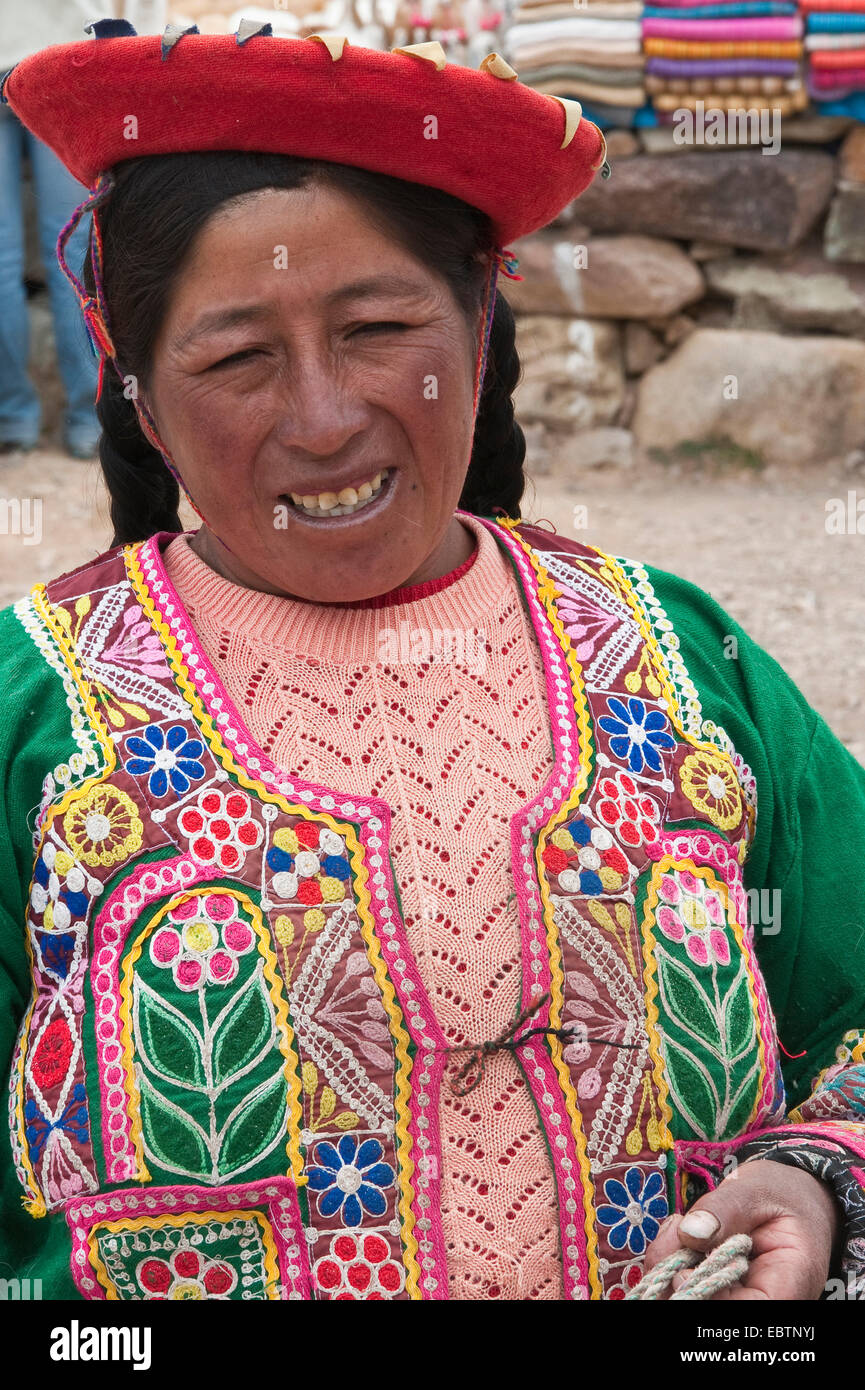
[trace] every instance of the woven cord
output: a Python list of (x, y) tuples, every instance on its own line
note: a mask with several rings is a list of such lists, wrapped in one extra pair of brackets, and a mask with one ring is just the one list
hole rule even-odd
[(626, 1296), (626, 1300), (657, 1301), (671, 1284), (675, 1275), (683, 1269), (694, 1268), (694, 1272), (685, 1285), (670, 1295), (670, 1300), (709, 1300), (718, 1292), (733, 1285), (747, 1273), (752, 1245), (751, 1238), (745, 1234), (734, 1234), (703, 1257), (701, 1252), (683, 1248), (676, 1251), (658, 1263)]

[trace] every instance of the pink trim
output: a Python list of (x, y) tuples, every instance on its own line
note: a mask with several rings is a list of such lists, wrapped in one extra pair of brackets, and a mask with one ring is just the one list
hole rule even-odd
[[(563, 652), (538, 593), (535, 573), (521, 548), (505, 528), (484, 518), (478, 518), (508, 551), (516, 565), (544, 663), (548, 707), (556, 761), (547, 782), (530, 802), (512, 816), (510, 828), (512, 869), (520, 916), (523, 959), (522, 1005), (526, 1008), (533, 998), (551, 988), (551, 970), (534, 856), (533, 832), (549, 822), (572, 791), (579, 772), (580, 739), (569, 672)], [(582, 1169), (558, 1075), (547, 1050), (533, 1043), (518, 1053), (545, 1132), (559, 1195), (559, 1213), (565, 1297), (575, 1300), (588, 1298), (589, 1278), (584, 1209)], [(549, 1021), (549, 1005), (526, 1022), (523, 1032)], [(568, 1199), (576, 1200), (577, 1212), (566, 1211)], [(544, 1104), (544, 1094), (555, 1097), (553, 1105)]]
[(213, 1210), (221, 1212), (253, 1208), (265, 1210), (274, 1236), (279, 1261), (283, 1298), (311, 1299), (311, 1279), (296, 1186), (290, 1177), (280, 1177), (234, 1186), (207, 1188), (188, 1186), (164, 1188), (128, 1188), (99, 1197), (74, 1200), (67, 1205), (66, 1216), (72, 1239), (72, 1272), (81, 1296), (89, 1300), (107, 1300), (106, 1291), (96, 1279), (90, 1277), (89, 1233), (98, 1222), (151, 1216), (196, 1214), (196, 1210)]
[(94, 1003), (94, 1032), (97, 1050), (103, 1154), (109, 1183), (133, 1180), (140, 1176), (136, 1162), (121, 1061), (119, 964), (130, 926), (135, 926), (145, 906), (215, 876), (213, 866), (201, 865), (187, 855), (175, 859), (141, 865), (116, 888), (102, 908), (93, 929), (93, 962), (91, 972), (91, 986)]
[[(755, 954), (753, 927), (748, 918), (747, 896), (743, 884), (742, 870), (733, 847), (720, 836), (703, 830), (671, 833), (661, 834), (658, 840), (646, 849), (649, 858), (655, 861), (667, 855), (677, 859), (685, 857), (720, 872), (733, 900), (738, 920), (747, 924), (743, 932), (746, 963), (757, 1000), (760, 1027), (765, 1049), (765, 1069), (762, 1088), (753, 1126), (758, 1126), (770, 1120), (777, 1113), (773, 1106), (778, 1079), (781, 1075), (777, 1029), (761, 970)], [(753, 1135), (753, 1128), (746, 1133)]]
[[(355, 824), (370, 873), (368, 887), (374, 928), (407, 1027), (419, 1050), (431, 1052), (446, 1045), (410, 949), (397, 901), (389, 854), (391, 811), (386, 801), (375, 797), (358, 798), (289, 775), (258, 746), (196, 637), (191, 621), (166, 572), (161, 553), (161, 541), (174, 538), (174, 532), (156, 534), (140, 546), (138, 556), (149, 595), (164, 623), (169, 627), (198, 698), (234, 758), (252, 782), (257, 782), (272, 796), (291, 798), (317, 812), (345, 818)], [(429, 1252), (418, 1252), (422, 1287), (429, 1298), (447, 1298), (447, 1274), (438, 1200), (438, 1177), (429, 1175), (427, 1189), (432, 1204), (414, 1213), (432, 1223), (429, 1231), (417, 1236), (430, 1246)], [(444, 1058), (430, 1066), (429, 1104), (421, 1110), (417, 1091), (412, 1091), (409, 1132), (417, 1172), (420, 1153), (433, 1153), (435, 1174), (440, 1166), (441, 1144), (438, 1117), (438, 1095)], [(205, 729), (201, 736), (209, 743)]]
[[(822, 1140), (830, 1144), (839, 1145), (865, 1159), (865, 1125), (848, 1121), (768, 1126), (758, 1131), (751, 1131), (726, 1141), (702, 1141), (680, 1140), (673, 1145), (677, 1171), (692, 1172), (705, 1178), (713, 1191), (718, 1183), (718, 1171), (722, 1167), (724, 1156), (755, 1140), (772, 1139), (793, 1141)], [(679, 1187), (677, 1183), (676, 1191), (677, 1211), (681, 1211)]]

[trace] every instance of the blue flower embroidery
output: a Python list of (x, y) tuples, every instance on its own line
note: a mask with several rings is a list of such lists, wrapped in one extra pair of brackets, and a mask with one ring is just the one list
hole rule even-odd
[(607, 1179), (604, 1184), (604, 1193), (609, 1204), (597, 1208), (597, 1219), (601, 1224), (610, 1228), (609, 1243), (614, 1250), (623, 1250), (626, 1245), (634, 1255), (643, 1254), (647, 1246), (658, 1234), (660, 1221), (668, 1215), (667, 1199), (662, 1194), (664, 1183), (660, 1172), (652, 1171), (645, 1179), (641, 1169), (635, 1165), (626, 1171), (624, 1184), (616, 1179)]
[(89, 1133), (86, 1091), (83, 1084), (77, 1082), (73, 1087), (71, 1097), (59, 1118), (54, 1121), (48, 1120), (40, 1111), (34, 1099), (27, 1100), (24, 1111), (25, 1131), (31, 1158), (37, 1163), (52, 1129), (63, 1131), (82, 1145), (88, 1141)]
[(662, 761), (658, 750), (675, 748), (675, 740), (669, 732), (669, 720), (659, 709), (649, 711), (642, 700), (631, 696), (626, 703), (617, 697), (608, 697), (607, 704), (614, 717), (602, 716), (598, 722), (600, 727), (610, 734), (610, 748), (615, 758), (626, 761), (631, 772), (639, 772), (646, 766), (656, 772), (661, 769)]
[(168, 791), (169, 783), (176, 794), (180, 795), (188, 791), (191, 782), (203, 778), (205, 770), (200, 760), (204, 747), (200, 740), (189, 738), (187, 730), (183, 725), (172, 726), (167, 731), (156, 725), (148, 725), (142, 738), (134, 734), (127, 739), (127, 750), (134, 755), (126, 764), (127, 771), (134, 776), (148, 775), (148, 785), (151, 796), (162, 798)]
[(339, 1212), (344, 1226), (357, 1227), (362, 1223), (364, 1212), (375, 1217), (383, 1217), (387, 1208), (386, 1198), (380, 1189), (390, 1187), (395, 1177), (393, 1167), (381, 1161), (383, 1148), (377, 1140), (369, 1139), (360, 1144), (354, 1135), (345, 1135), (336, 1146), (327, 1141), (318, 1142), (315, 1151), (317, 1165), (308, 1169), (308, 1188), (319, 1193), (317, 1201), (319, 1214), (327, 1218)]

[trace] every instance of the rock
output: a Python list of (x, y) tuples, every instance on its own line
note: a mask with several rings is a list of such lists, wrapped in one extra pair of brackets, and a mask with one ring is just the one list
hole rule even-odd
[(549, 432), (541, 422), (529, 423), (521, 419), (520, 424), (526, 440), (526, 468), (533, 474), (543, 476), (550, 474), (552, 461)]
[(844, 140), (840, 150), (840, 161), (839, 172), (842, 179), (849, 182), (858, 183), (865, 183), (865, 126), (858, 123), (849, 133)]
[(615, 423), (623, 400), (624, 378), (618, 325), (606, 321), (525, 314), (518, 319), (517, 344), (524, 372), (514, 395), (517, 416), (520, 422), (539, 422), (555, 428), (592, 428)]
[(570, 439), (558, 462), (565, 465), (562, 471), (568, 473), (579, 470), (609, 468), (632, 468), (634, 461), (634, 437), (628, 429), (609, 427), (601, 427), (579, 432)]
[(622, 162), (615, 178), (590, 185), (578, 200), (580, 219), (597, 232), (629, 232), (687, 240), (707, 240), (762, 250), (787, 250), (800, 243), (826, 208), (834, 188), (834, 161), (826, 151), (784, 148), (777, 157), (768, 157), (755, 150), (732, 151), (714, 150), (711, 159), (690, 150), (676, 158), (641, 154)]
[(820, 330), (847, 336), (865, 338), (865, 269), (837, 267), (827, 262), (818, 251), (811, 248), (782, 257), (752, 256), (713, 261), (704, 268), (711, 289), (732, 299), (735, 305), (732, 326), (737, 329), (760, 330)]
[(674, 129), (672, 125), (661, 125), (656, 127), (644, 127), (639, 130), (639, 142), (642, 149), (645, 153), (653, 155), (682, 154), (686, 153), (688, 148), (674, 139)]
[(824, 248), (826, 257), (831, 261), (865, 262), (865, 185), (839, 179), (837, 190), (830, 207), (824, 230)]
[(704, 294), (704, 278), (682, 249), (671, 242), (643, 236), (591, 237), (584, 242), (545, 231), (517, 242), (514, 248), (520, 260), (519, 273), (526, 276), (525, 281), (500, 281), (507, 300), (517, 312), (578, 315), (594, 318), (642, 318), (672, 315)]
[(716, 242), (696, 240), (690, 244), (689, 253), (692, 259), (698, 262), (704, 262), (720, 258), (727, 258), (731, 254), (728, 246)]
[(650, 369), (639, 381), (637, 408), (631, 425), (639, 446), (656, 457), (698, 455), (714, 442), (726, 452), (728, 459), (752, 466), (776, 464), (783, 468), (842, 460), (865, 439), (865, 342), (819, 336), (787, 337), (765, 333), (697, 329), (663, 362)]
[(628, 322), (624, 325), (623, 342), (625, 368), (628, 375), (640, 375), (664, 356), (664, 347), (658, 336), (641, 322)]
[[(749, 126), (739, 132), (738, 126), (732, 126), (724, 134), (725, 138), (716, 144), (708, 144), (703, 141), (683, 140), (675, 124), (673, 123), (654, 127), (645, 127), (640, 130), (640, 144), (645, 153), (656, 155), (663, 155), (691, 153), (716, 153), (720, 150), (753, 149), (755, 145), (770, 143), (770, 130), (765, 141), (758, 138), (752, 139)], [(755, 136), (759, 137), (759, 129), (755, 129)], [(783, 128), (786, 134), (786, 123)]]
[(695, 326), (694, 320), (686, 315), (675, 315), (667, 324), (664, 329), (664, 341), (667, 346), (675, 346), (691, 333)]
[(640, 146), (635, 135), (630, 131), (622, 129), (618, 130), (611, 129), (605, 132), (605, 136), (607, 144), (607, 155), (612, 167), (614, 161), (630, 157), (639, 152)]
[(689, 315), (698, 327), (709, 327), (721, 329), (727, 329), (732, 326), (733, 312), (732, 306), (729, 302), (714, 298), (706, 298), (690, 308)]
[(842, 137), (855, 123), (852, 117), (811, 115), (794, 116), (783, 119), (783, 137), (785, 145), (799, 143), (830, 143)]

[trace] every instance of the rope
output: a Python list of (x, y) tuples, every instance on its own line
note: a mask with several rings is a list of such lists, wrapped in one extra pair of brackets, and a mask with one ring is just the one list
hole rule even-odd
[(548, 1026), (540, 1026), (528, 1030), (518, 1039), (514, 1036), (524, 1022), (537, 1013), (550, 1000), (550, 993), (533, 998), (530, 1002), (497, 1038), (479, 1043), (446, 1046), (434, 1050), (440, 1053), (452, 1053), (469, 1052), (468, 1059), (449, 1083), (452, 1093), (462, 1097), (477, 1087), (484, 1075), (487, 1057), (496, 1051), (507, 1050), (514, 1052), (525, 1042), (534, 1036), (547, 1035), (554, 1036), (567, 1043), (577, 1039), (609, 1046), (632, 1049), (638, 1047), (639, 1043), (621, 1043), (610, 1039), (586, 1037), (584, 1025), (573, 1028), (552, 1028)]
[(702, 1252), (681, 1248), (658, 1263), (626, 1296), (626, 1300), (657, 1300), (672, 1282), (674, 1275), (683, 1269), (698, 1266), (685, 1285), (670, 1295), (670, 1300), (708, 1300), (716, 1293), (732, 1285), (747, 1273), (752, 1242), (747, 1234), (734, 1234), (703, 1257)]

